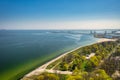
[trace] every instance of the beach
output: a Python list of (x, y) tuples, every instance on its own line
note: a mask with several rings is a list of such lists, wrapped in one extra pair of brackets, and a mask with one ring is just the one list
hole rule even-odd
[(110, 41), (116, 41), (118, 39), (110, 39), (106, 38), (102, 38), (98, 40), (97, 43), (105, 42)]
[[(68, 72), (64, 71), (50, 70), (46, 69), (46, 67), (50, 64), (63, 57), (69, 53), (74, 51), (84, 46), (79, 46), (81, 47), (76, 48), (61, 55), (48, 62), (37, 68), (31, 72), (27, 74), (22, 78), (24, 78), (30, 77), (34, 75), (38, 75), (44, 72), (56, 73), (54, 72), (56, 72), (60, 74), (72, 74), (72, 72), (66, 71)], [(100, 38), (97, 42), (93, 43), (93, 44), (105, 42), (110, 41), (115, 41), (118, 39), (110, 39), (104, 38)], [(20, 79), (22, 80), (24, 79)], [(90, 43), (90, 45), (91, 45), (91, 44)]]

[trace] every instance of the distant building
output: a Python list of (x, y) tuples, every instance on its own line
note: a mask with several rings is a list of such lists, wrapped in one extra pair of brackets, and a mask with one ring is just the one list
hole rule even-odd
[(106, 35), (103, 37), (111, 39), (112, 38), (114, 38), (110, 35)]
[(120, 35), (120, 31), (117, 31), (113, 34)]
[(104, 34), (100, 33), (94, 33), (94, 37), (99, 38), (104, 38)]
[(94, 37), (99, 38), (110, 38), (108, 39), (116, 38), (120, 39), (120, 30), (116, 31), (112, 31), (111, 33), (107, 33), (107, 31), (104, 32), (106, 33), (98, 33), (94, 32)]

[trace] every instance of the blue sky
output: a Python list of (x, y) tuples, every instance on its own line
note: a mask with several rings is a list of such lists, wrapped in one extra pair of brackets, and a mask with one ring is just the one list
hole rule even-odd
[[(102, 27), (103, 29), (104, 27), (105, 26), (111, 26), (109, 27), (105, 27), (106, 28), (110, 28), (113, 26), (118, 26), (114, 28), (119, 28), (120, 14), (120, 0), (0, 0), (0, 19), (1, 23), (0, 28), (3, 29), (43, 29), (55, 29), (53, 28), (59, 29), (64, 28), (67, 26), (68, 29), (72, 29), (74, 28), (70, 25), (77, 26), (76, 29), (80, 29), (84, 28), (81, 26), (88, 26), (88, 28), (90, 28), (89, 25), (90, 23), (95, 23), (90, 25), (93, 26), (93, 28), (96, 28), (101, 27), (98, 25), (102, 25), (102, 23), (104, 23)], [(111, 22), (113, 22), (114, 23), (109, 25), (107, 24)], [(88, 25), (83, 25), (86, 24), (87, 24), (88, 21)], [(31, 26), (28, 25), (33, 25)], [(97, 25), (98, 27), (96, 27)], [(77, 24), (79, 25), (76, 25)], [(64, 27), (61, 27), (62, 26)]]

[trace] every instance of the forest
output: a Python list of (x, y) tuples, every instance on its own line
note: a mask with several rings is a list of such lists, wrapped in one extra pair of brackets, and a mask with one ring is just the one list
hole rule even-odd
[[(120, 80), (120, 40), (114, 41), (116, 42), (111, 41), (99, 43), (94, 44), (80, 48), (72, 52), (71, 52), (60, 59), (50, 64), (47, 68), (50, 69), (52, 69), (51, 68), (55, 70), (66, 71), (72, 72), (72, 74), (65, 74), (51, 73), (45, 72), (39, 75), (35, 75), (31, 77), (31, 79), (36, 80)], [(26, 78), (25, 80), (27, 80)]]

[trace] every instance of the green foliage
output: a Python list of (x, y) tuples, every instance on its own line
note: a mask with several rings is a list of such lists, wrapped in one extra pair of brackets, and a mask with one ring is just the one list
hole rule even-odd
[(90, 79), (95, 80), (111, 80), (113, 79), (109, 77), (111, 76), (107, 75), (107, 73), (103, 70), (99, 69), (94, 71), (89, 75), (91, 75)]
[(119, 45), (116, 50), (114, 54), (112, 55), (113, 57), (118, 56), (120, 56), (120, 45)]
[(95, 66), (95, 65), (92, 64), (94, 63), (89, 60), (88, 59), (85, 63), (84, 67), (85, 71), (89, 71), (88, 72), (92, 71)]
[[(107, 59), (106, 59), (102, 65), (101, 64), (101, 69), (104, 69), (108, 75), (112, 76), (112, 74), (114, 74), (116, 70), (120, 71), (120, 59), (119, 61), (120, 57), (120, 45), (116, 48), (115, 52), (113, 52), (111, 56)], [(117, 80), (117, 79), (116, 78), (116, 80)]]
[(88, 77), (88, 73), (83, 71), (79, 71), (77, 68), (73, 71), (73, 74), (72, 75), (68, 75), (66, 80), (88, 80), (89, 78)]
[[(108, 57), (109, 54), (112, 54), (112, 52), (117, 44), (117, 42), (105, 42), (101, 43), (95, 44), (92, 45), (80, 48), (70, 53), (59, 60), (54, 62), (52, 65), (51, 63), (52, 67), (59, 62), (58, 66), (57, 64), (57, 69), (64, 71), (71, 71), (74, 73), (71, 75), (65, 75), (59, 74), (55, 75), (57, 74), (44, 73), (38, 76), (34, 79), (32, 80), (112, 80), (112, 78), (110, 77), (114, 72), (116, 69), (120, 69), (118, 67), (119, 65), (120, 67), (120, 62), (116, 62), (114, 57), (119, 56), (120, 56), (120, 46), (118, 47), (116, 51), (112, 56), (113, 57)], [(90, 53), (95, 53), (95, 55), (89, 58), (86, 58), (86, 56), (92, 54)], [(104, 61), (104, 63), (100, 64), (103, 59)], [(115, 64), (118, 63), (119, 63), (119, 64)], [(106, 59), (107, 58), (109, 59)]]
[(69, 66), (66, 62), (62, 62), (61, 64), (60, 62), (60, 70), (65, 71), (67, 71)]
[(78, 70), (77, 66), (73, 72), (73, 75), (76, 75), (80, 73), (80, 70)]
[(69, 77), (65, 80), (85, 80), (81, 77), (83, 76), (77, 75), (75, 76), (67, 76)]
[(59, 77), (57, 75), (48, 73), (44, 73), (36, 77), (37, 78), (33, 80), (59, 80)]
[[(76, 67), (80, 70), (83, 71), (83, 70), (87, 71), (91, 71), (95, 69), (94, 68), (98, 66), (101, 60), (102, 60), (107, 57), (109, 53), (110, 54), (113, 49), (117, 44), (116, 42), (102, 42), (104, 43), (94, 44), (89, 46), (83, 47), (75, 51), (70, 53), (62, 59), (62, 60), (59, 66), (59, 69), (65, 71), (65, 70), (74, 71)], [(92, 57), (88, 60), (85, 59), (86, 55), (90, 55), (91, 53), (95, 53), (95, 56)]]
[(91, 63), (92, 61), (93, 66), (98, 66), (99, 62), (99, 61), (96, 56), (94, 56), (90, 58)]

